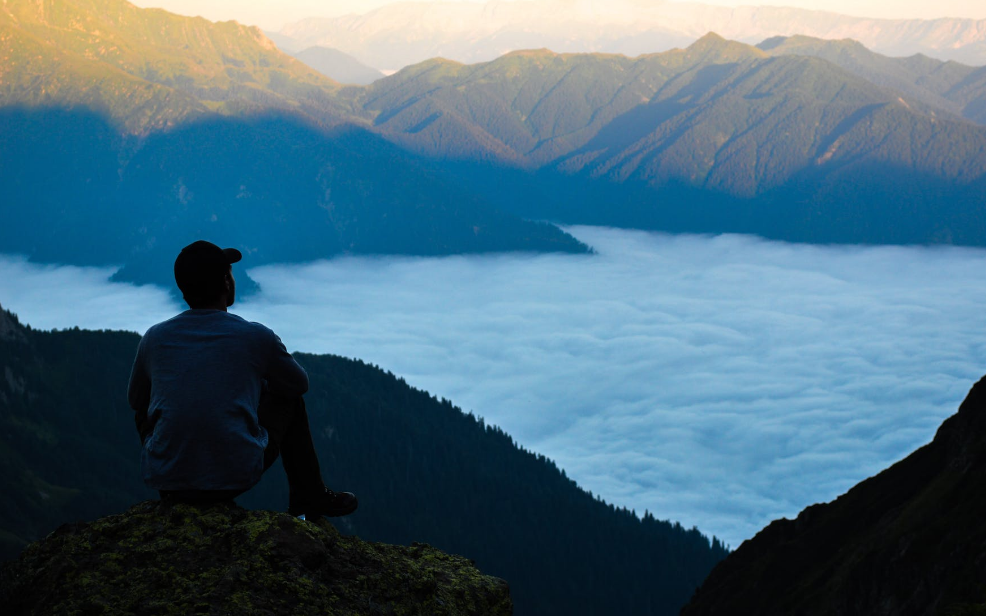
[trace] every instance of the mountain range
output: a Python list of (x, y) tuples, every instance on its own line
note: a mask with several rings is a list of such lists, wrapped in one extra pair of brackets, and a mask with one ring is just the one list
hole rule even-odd
[[(367, 540), (406, 545), (419, 541), (474, 560), (481, 571), (509, 580), (516, 614), (676, 614), (715, 563), (728, 553), (722, 544), (693, 529), (613, 506), (583, 490), (549, 459), (520, 447), (502, 430), (375, 367), (354, 359), (298, 354), (312, 384), (305, 400), (324, 477), (329, 487), (354, 491), (360, 499), (359, 511), (336, 522), (340, 530)], [(0, 309), (0, 490), (0, 560), (13, 558), (27, 542), (42, 538), (61, 524), (115, 514), (139, 501), (157, 498), (139, 479), (139, 439), (126, 400), (126, 385), (139, 337), (135, 333), (81, 330), (37, 331), (23, 325), (14, 316)], [(283, 510), (289, 491), (279, 462), (238, 503), (253, 509)]]
[(879, 19), (852, 17), (829, 12), (770, 6), (727, 7), (665, 0), (492, 0), (485, 2), (448, 2), (432, 1), (396, 3), (333, 17), (312, 17), (287, 24), (278, 33), (297, 47), (321, 45), (337, 48), (378, 69), (396, 69), (436, 57), (467, 63), (485, 62), (515, 50), (547, 47), (562, 53), (615, 53), (634, 56), (688, 46), (711, 29), (724, 37), (755, 44), (769, 37), (803, 35), (828, 39), (853, 39), (878, 52), (897, 57), (918, 54), (975, 65), (986, 65), (986, 20), (960, 19)]
[(482, 198), (436, 176), (410, 154), (386, 142), (353, 117), (335, 82), (280, 51), (256, 28), (182, 17), (159, 10), (137, 8), (122, 0), (11, 0), (0, 7), (0, 171), (4, 193), (0, 249), (43, 261), (79, 264), (125, 264), (119, 279), (171, 285), (171, 263), (180, 247), (203, 236), (242, 249), (253, 266), (272, 261), (314, 260), (342, 253), (442, 254), (512, 250), (585, 252), (587, 248), (557, 228), (499, 212)]
[[(372, 120), (375, 130), (397, 144), (438, 161), (508, 210), (530, 218), (680, 231), (754, 233), (780, 239), (817, 242), (920, 243), (946, 242), (981, 245), (984, 232), (983, 189), (986, 183), (986, 128), (972, 121), (982, 116), (983, 70), (930, 60), (919, 66), (858, 49), (855, 43), (773, 39), (762, 49), (709, 34), (685, 49), (636, 57), (600, 54), (559, 54), (546, 50), (514, 52), (488, 63), (468, 65), (436, 59), (407, 68), (360, 91), (343, 90)], [(883, 65), (888, 75), (922, 95), (906, 94), (869, 80)], [(858, 61), (842, 57), (843, 50), (855, 50)], [(822, 53), (841, 58), (838, 63), (819, 57)], [(783, 54), (787, 47), (798, 47), (799, 54)]]
[(547, 221), (708, 233), (738, 232), (803, 242), (986, 244), (986, 70), (918, 56), (904, 59), (881, 56), (852, 41), (773, 37), (755, 47), (710, 33), (683, 49), (631, 57), (614, 54), (561, 54), (545, 49), (512, 52), (489, 62), (468, 65), (434, 58), (363, 86), (340, 84), (277, 49), (258, 29), (138, 8), (122, 0), (8, 0), (0, 10), (0, 178), (5, 188), (0, 250), (54, 263), (123, 265), (116, 279), (171, 285), (171, 261), (181, 246), (202, 236), (243, 250), (249, 265), (313, 260), (346, 253), (432, 255), (513, 250), (583, 252), (591, 250)]
[(143, 134), (219, 113), (300, 109), (329, 122), (340, 115), (333, 112), (329, 93), (338, 85), (282, 52), (257, 29), (231, 22), (213, 23), (200, 18), (186, 18), (157, 9), (140, 9), (123, 0), (90, 0), (42, 1), (11, 0), (0, 5), (0, 103), (4, 105), (85, 107), (104, 115), (125, 132)]
[(756, 46), (772, 56), (791, 55), (803, 55), (824, 59), (876, 85), (896, 91), (909, 98), (914, 98), (928, 105), (946, 110), (982, 125), (986, 125), (986, 67), (971, 67), (955, 62), (944, 62), (918, 54), (905, 58), (892, 58), (871, 51), (859, 42), (850, 39), (840, 40), (826, 40), (804, 36), (772, 37)]

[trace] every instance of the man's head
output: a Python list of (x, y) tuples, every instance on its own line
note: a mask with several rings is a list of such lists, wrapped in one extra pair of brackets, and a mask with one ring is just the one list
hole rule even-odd
[(175, 260), (174, 269), (175, 280), (185, 300), (191, 308), (218, 308), (221, 303), (223, 309), (233, 304), (235, 297), (235, 283), (231, 270), (231, 264), (240, 261), (242, 257), (240, 251), (230, 248), (222, 249), (208, 241), (200, 240), (185, 247)]

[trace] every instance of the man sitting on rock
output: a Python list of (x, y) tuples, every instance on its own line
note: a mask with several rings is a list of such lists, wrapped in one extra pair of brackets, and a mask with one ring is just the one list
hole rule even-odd
[(185, 246), (174, 263), (175, 279), (190, 309), (149, 329), (140, 341), (129, 384), (128, 396), (142, 441), (141, 468), (145, 483), (167, 500), (202, 504), (229, 500), (252, 488), (280, 454), (290, 487), (289, 512), (297, 516), (343, 516), (357, 509), (357, 499), (349, 492), (335, 493), (324, 486), (302, 396), (309, 387), (307, 373), (292, 357), (276, 334), (266, 327), (227, 312), (236, 297), (231, 265), (243, 257), (237, 249), (223, 249), (204, 240)]

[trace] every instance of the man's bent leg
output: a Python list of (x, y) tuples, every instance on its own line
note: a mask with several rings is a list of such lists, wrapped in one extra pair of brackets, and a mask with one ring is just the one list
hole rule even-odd
[(280, 454), (290, 488), (289, 513), (296, 514), (342, 516), (353, 512), (359, 506), (356, 497), (348, 492), (337, 493), (327, 489), (322, 480), (318, 459), (314, 447), (308, 417), (303, 398), (287, 398), (265, 393), (258, 410), (259, 423), (268, 430), (269, 440), (265, 453), (264, 468), (266, 472)]
[(291, 489), (319, 489), (323, 487), (319, 463), (314, 447), (307, 414), (303, 398), (299, 397), (291, 398), (265, 394), (262, 398), (258, 411), (259, 422), (268, 432), (269, 438), (268, 445), (265, 451), (264, 470), (268, 469), (280, 455)]

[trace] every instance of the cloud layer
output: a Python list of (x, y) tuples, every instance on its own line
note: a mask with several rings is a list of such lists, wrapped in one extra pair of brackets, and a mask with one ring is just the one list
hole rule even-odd
[[(676, 236), (576, 226), (571, 232), (597, 249), (597, 256), (507, 255), (481, 257), (341, 259), (302, 266), (273, 266), (249, 270), (265, 291), (236, 307), (241, 316), (271, 325), (292, 349), (357, 357), (376, 364), (503, 427), (524, 446), (552, 457), (579, 484), (613, 502), (711, 532), (735, 547), (775, 517), (792, 516), (811, 503), (829, 500), (930, 440), (941, 421), (953, 412), (986, 363), (986, 250), (904, 247), (819, 247), (769, 242), (746, 236)], [(16, 259), (0, 258), (0, 302), (37, 328), (81, 326), (141, 330), (177, 309), (164, 291), (106, 283), (107, 270), (38, 267)]]

